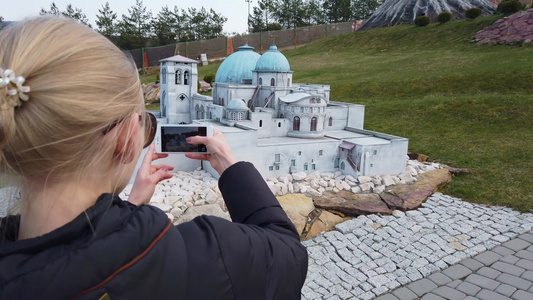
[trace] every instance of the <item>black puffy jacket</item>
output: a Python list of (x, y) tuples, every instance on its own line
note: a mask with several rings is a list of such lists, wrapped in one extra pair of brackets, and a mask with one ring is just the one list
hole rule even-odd
[(144, 205), (137, 207), (110, 194), (101, 195), (95, 205), (67, 224), (45, 235), (27, 240), (16, 241), (18, 230), (17, 218), (2, 219), (0, 242), (0, 299), (264, 299), (299, 299), (307, 269), (307, 251), (300, 243), (298, 234), (260, 175), (251, 164), (240, 162), (227, 169), (219, 180), (219, 187), (225, 200), (233, 222), (210, 216), (202, 216), (174, 227), (163, 212), (151, 206)]

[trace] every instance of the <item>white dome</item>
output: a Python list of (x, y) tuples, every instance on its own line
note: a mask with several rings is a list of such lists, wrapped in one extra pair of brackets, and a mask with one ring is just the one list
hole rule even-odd
[(237, 99), (232, 99), (229, 103), (226, 108), (229, 110), (238, 110), (242, 111), (243, 110), (248, 110), (248, 108), (242, 99), (241, 99), (235, 98)]

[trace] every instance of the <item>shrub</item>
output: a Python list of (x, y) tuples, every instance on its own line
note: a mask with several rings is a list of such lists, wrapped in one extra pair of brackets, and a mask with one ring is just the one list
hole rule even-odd
[(465, 17), (469, 19), (474, 19), (478, 17), (482, 14), (483, 11), (479, 8), (471, 8), (465, 11)]
[(414, 23), (415, 25), (420, 27), (427, 26), (429, 23), (430, 25), (430, 19), (426, 16), (419, 16), (415, 18)]
[(452, 16), (453, 15), (449, 12), (443, 11), (445, 12), (441, 12), (438, 16), (438, 22), (442, 24), (446, 23), (451, 20)]
[(504, 14), (512, 14), (517, 12), (523, 9), (524, 7), (519, 1), (515, 0), (509, 0), (500, 3), (497, 8), (497, 11)]
[(211, 73), (207, 74), (203, 77), (203, 79), (204, 81), (210, 84), (215, 80), (215, 75)]

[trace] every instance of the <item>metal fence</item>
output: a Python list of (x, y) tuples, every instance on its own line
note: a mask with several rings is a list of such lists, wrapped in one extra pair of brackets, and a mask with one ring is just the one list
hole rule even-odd
[(139, 68), (159, 65), (159, 60), (173, 56), (178, 54), (192, 59), (199, 59), (200, 54), (207, 54), (207, 58), (217, 58), (224, 57), (234, 52), (237, 47), (247, 44), (255, 48), (255, 51), (262, 53), (267, 50), (271, 45), (275, 45), (279, 48), (293, 47), (306, 44), (318, 39), (355, 31), (355, 22), (346, 22), (342, 23), (327, 24), (275, 31), (262, 32), (208, 40), (186, 42), (162, 46), (124, 51), (132, 57)]

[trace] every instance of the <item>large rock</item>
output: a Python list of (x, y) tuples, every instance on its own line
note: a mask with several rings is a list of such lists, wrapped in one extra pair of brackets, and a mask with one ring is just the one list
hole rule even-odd
[(206, 205), (189, 207), (183, 214), (181, 214), (175, 224), (178, 224), (190, 221), (198, 216), (205, 215), (216, 216), (231, 221), (229, 214), (223, 211), (219, 204), (210, 204)]
[(426, 16), (430, 18), (432, 22), (437, 22), (438, 16), (441, 12), (446, 11), (450, 12), (455, 20), (465, 19), (465, 13), (467, 9), (475, 7), (480, 8), (483, 12), (484, 16), (492, 15), (496, 9), (496, 5), (490, 1), (484, 0), (386, 0), (370, 17), (362, 26), (361, 29), (369, 29), (379, 27), (383, 27), (392, 26), (400, 24), (412, 24), (417, 16)]
[(211, 85), (208, 83), (204, 81), (199, 81), (200, 85), (200, 92), (203, 93), (207, 93), (211, 91), (212, 89)]
[(375, 194), (356, 194), (346, 191), (341, 191), (335, 194), (327, 194), (313, 199), (316, 207), (339, 212), (348, 215), (356, 216), (359, 215), (379, 213), (386, 214), (390, 214), (391, 210), (387, 206), (381, 199), (379, 195)]
[(337, 224), (342, 223), (345, 219), (339, 216), (334, 214), (327, 211), (323, 211), (318, 218), (312, 225), (305, 237), (306, 239), (314, 237), (321, 233), (321, 232), (328, 231), (334, 228)]
[(528, 11), (522, 12), (518, 12), (508, 17), (497, 20), (494, 24), (483, 29), (475, 34), (476, 41), (480, 44), (487, 44), (491, 45), (498, 44), (510, 44), (524, 42), (533, 40), (533, 9), (529, 9)]
[(419, 176), (419, 180), (413, 184), (409, 185), (398, 185), (388, 188), (386, 192), (380, 194), (381, 199), (391, 208), (405, 211), (418, 208), (428, 197), (451, 182), (451, 175), (449, 171), (445, 169), (439, 169), (420, 174)]
[(299, 234), (302, 234), (306, 224), (309, 214), (315, 209), (312, 199), (302, 194), (288, 194), (283, 196), (277, 197), (278, 200), (289, 218), (295, 226)]
[(145, 103), (149, 104), (156, 101), (159, 101), (160, 97), (160, 85), (155, 83), (150, 83), (144, 86), (143, 87)]

